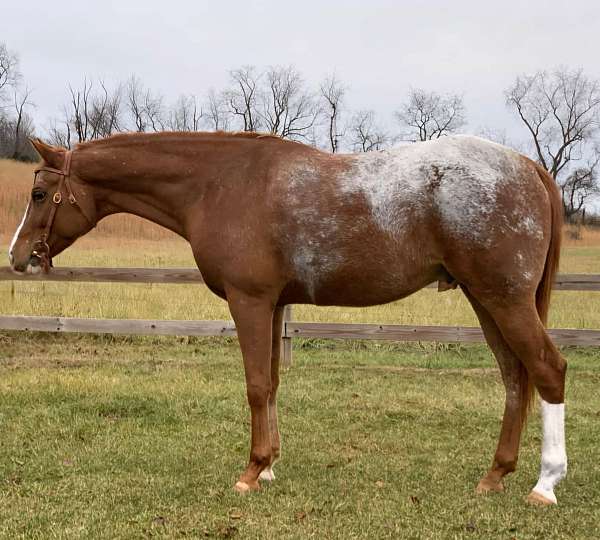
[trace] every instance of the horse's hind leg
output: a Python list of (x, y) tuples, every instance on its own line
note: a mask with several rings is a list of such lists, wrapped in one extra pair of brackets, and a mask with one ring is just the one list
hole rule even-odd
[(538, 315), (533, 293), (517, 297), (513, 296), (497, 296), (489, 297), (478, 295), (471, 290), (491, 315), (501, 332), (509, 347), (525, 366), (529, 377), (542, 397), (541, 403), (543, 426), (542, 463), (539, 480), (527, 499), (531, 502), (546, 504), (556, 503), (554, 488), (565, 475), (567, 468), (564, 429), (564, 397), (566, 362), (551, 341)]
[(269, 427), (270, 431), (272, 456), (270, 465), (263, 470), (260, 475), (260, 479), (270, 481), (275, 479), (273, 468), (274, 463), (279, 459), (281, 452), (281, 447), (280, 436), (278, 426), (277, 399), (277, 392), (279, 384), (279, 371), (281, 351), (281, 339), (283, 324), (283, 319), (284, 307), (276, 307), (273, 315), (271, 357), (271, 390), (268, 401), (269, 413)]
[(527, 411), (529, 388), (527, 373), (523, 365), (510, 349), (493, 319), (485, 308), (463, 286), (463, 291), (470, 302), (479, 320), (487, 342), (495, 356), (501, 372), (506, 391), (506, 397), (504, 413), (499, 440), (490, 471), (480, 481), (476, 489), (477, 493), (499, 492), (504, 490), (502, 478), (516, 469), (522, 428)]

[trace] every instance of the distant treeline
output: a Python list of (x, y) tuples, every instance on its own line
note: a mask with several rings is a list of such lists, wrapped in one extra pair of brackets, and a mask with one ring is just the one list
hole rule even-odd
[[(85, 77), (80, 84), (67, 84), (61, 115), (47, 120), (47, 128), (42, 132), (36, 131), (30, 112), (34, 99), (19, 69), (18, 56), (0, 42), (0, 156), (21, 160), (38, 159), (27, 138), (37, 135), (56, 145), (70, 148), (76, 143), (105, 137), (124, 131), (149, 132), (166, 131), (261, 131), (304, 142), (332, 152), (363, 152), (380, 150), (400, 142), (425, 141), (458, 132), (467, 124), (467, 112), (462, 95), (443, 92), (440, 88), (428, 90), (413, 87), (390, 115), (393, 121), (383, 125), (372, 109), (352, 110), (347, 103), (347, 85), (333, 74), (316, 85), (309, 85), (294, 66), (273, 66), (263, 69), (248, 65), (229, 71), (229, 82), (226, 88), (216, 90), (212, 88), (201, 94), (181, 94), (173, 103), (148, 87), (135, 75), (120, 83), (109, 85), (102, 80)], [(523, 127), (523, 142), (510, 141), (504, 132), (491, 126), (482, 126), (477, 134), (517, 149), (535, 159), (557, 180), (562, 192), (565, 214), (568, 218), (581, 212), (588, 201), (599, 193), (598, 166), (600, 159), (600, 82), (589, 77), (581, 70), (560, 67), (551, 72), (542, 71), (518, 76), (504, 94), (507, 109), (519, 119)]]

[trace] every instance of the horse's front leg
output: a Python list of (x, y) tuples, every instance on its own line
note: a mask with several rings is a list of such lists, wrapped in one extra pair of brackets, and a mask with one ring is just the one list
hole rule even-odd
[(271, 365), (273, 302), (269, 299), (253, 297), (239, 291), (227, 291), (227, 298), (232, 316), (235, 322), (244, 364), (248, 400), (251, 410), (251, 446), (248, 466), (235, 485), (235, 489), (240, 492), (259, 489), (258, 479), (261, 472), (272, 463), (272, 447), (269, 420), (269, 397), (272, 391), (271, 374)]
[(279, 459), (281, 452), (281, 447), (280, 436), (278, 426), (277, 399), (277, 392), (279, 385), (279, 372), (282, 342), (281, 338), (282, 334), (284, 306), (276, 307), (273, 315), (272, 334), (271, 361), (271, 391), (268, 402), (269, 412), (269, 421), (271, 437), (271, 441), (272, 457), (270, 465), (263, 470), (260, 475), (261, 480), (271, 481), (275, 479), (273, 468), (274, 463)]

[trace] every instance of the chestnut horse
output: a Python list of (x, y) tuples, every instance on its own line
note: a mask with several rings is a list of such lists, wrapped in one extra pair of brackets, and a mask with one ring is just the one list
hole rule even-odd
[(437, 280), (442, 290), (460, 285), (479, 318), (485, 337), (499, 364), (506, 389), (506, 403), (498, 446), (490, 470), (477, 485), (477, 492), (503, 491), (503, 476), (515, 470), (521, 433), (534, 388), (540, 393), (543, 424), (542, 464), (539, 480), (528, 497), (531, 502), (556, 503), (554, 488), (567, 471), (564, 432), (564, 387), (566, 363), (545, 332), (551, 286), (558, 264), (563, 207), (553, 179), (535, 162), (502, 146), (471, 136), (458, 136), (360, 155), (331, 155), (302, 144), (258, 134), (193, 133), (123, 134), (79, 145), (71, 152), (32, 141), (45, 163), (37, 170), (28, 208), (11, 244), (9, 258), (14, 271), (34, 273), (49, 266), (51, 258), (65, 249), (107, 215), (129, 212), (166, 227), (188, 240), (207, 287), (227, 301), (236, 326), (243, 358), (251, 417), (251, 445), (249, 463), (234, 487), (241, 492), (258, 489), (259, 479), (273, 480), (273, 464), (280, 456), (276, 398), (279, 381), (280, 340), (284, 305), (294, 303), (367, 307), (400, 299)]

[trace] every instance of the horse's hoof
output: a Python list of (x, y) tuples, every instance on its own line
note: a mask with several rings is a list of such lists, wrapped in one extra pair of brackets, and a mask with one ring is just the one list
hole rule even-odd
[(557, 504), (556, 498), (552, 499), (545, 496), (533, 490), (529, 494), (526, 499), (527, 503), (538, 506), (548, 506)]
[(239, 493), (243, 494), (247, 493), (251, 491), (255, 491), (259, 489), (259, 485), (257, 481), (255, 483), (251, 484), (242, 481), (238, 481), (234, 486), (234, 490), (238, 492)]
[(267, 467), (260, 473), (259, 478), (260, 479), (269, 482), (275, 480), (275, 476), (272, 467)]
[(478, 484), (475, 490), (477, 494), (481, 495), (485, 495), (491, 493), (499, 493), (504, 492), (504, 486), (501, 480), (499, 481), (493, 481), (487, 478), (483, 478)]

